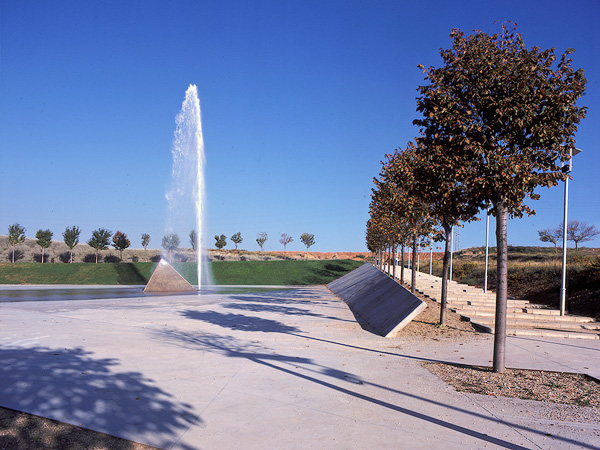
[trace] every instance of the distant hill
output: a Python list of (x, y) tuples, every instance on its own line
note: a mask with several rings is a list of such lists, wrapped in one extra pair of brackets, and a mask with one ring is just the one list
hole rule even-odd
[[(229, 260), (268, 260), (305, 259), (305, 252), (297, 251), (268, 251), (263, 252), (240, 250), (238, 254), (234, 249), (225, 249), (219, 252), (211, 248), (209, 255), (210, 259)], [(25, 242), (16, 246), (15, 257), (15, 262), (41, 262), (41, 248), (33, 238), (26, 238)], [(162, 253), (161, 249), (148, 249), (146, 254), (143, 249), (131, 248), (123, 251), (123, 262), (132, 262), (157, 261)], [(337, 259), (365, 260), (370, 257), (370, 252), (309, 252), (308, 259), (314, 260)], [(45, 262), (52, 263), (69, 263), (69, 250), (64, 242), (54, 240), (51, 246), (45, 250)], [(73, 250), (74, 262), (95, 262), (95, 250), (84, 242), (78, 244)], [(11, 263), (12, 248), (8, 241), (8, 236), (0, 235), (0, 263)], [(191, 248), (182, 248), (175, 252), (174, 259), (181, 261), (195, 261), (196, 256)], [(100, 252), (100, 262), (119, 262), (119, 252), (112, 248)]]

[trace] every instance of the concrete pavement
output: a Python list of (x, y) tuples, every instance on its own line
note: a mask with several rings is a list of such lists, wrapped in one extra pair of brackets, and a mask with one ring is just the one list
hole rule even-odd
[[(500, 399), (457, 392), (420, 365), (424, 361), (444, 361), (486, 365), (491, 360), (493, 336), (479, 335), (468, 341), (425, 341), (419, 338), (383, 338), (362, 330), (345, 304), (322, 286), (275, 291), (194, 296), (159, 296), (119, 299), (0, 303), (0, 406), (36, 414), (154, 446), (173, 449), (232, 448), (597, 448), (600, 444), (600, 423), (549, 416), (543, 402)], [(583, 372), (600, 377), (600, 342), (508, 337), (507, 367)]]

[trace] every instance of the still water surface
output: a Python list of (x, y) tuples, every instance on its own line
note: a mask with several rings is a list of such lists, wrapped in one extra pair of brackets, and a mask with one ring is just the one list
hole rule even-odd
[(143, 293), (144, 286), (102, 286), (84, 287), (80, 286), (66, 287), (43, 287), (5, 286), (0, 288), (0, 303), (38, 301), (54, 301), (77, 300), (110, 299), (180, 295), (189, 295), (193, 296), (211, 294), (237, 294), (261, 292), (284, 289), (284, 287), (277, 287), (229, 286), (217, 286), (207, 287), (195, 293)]

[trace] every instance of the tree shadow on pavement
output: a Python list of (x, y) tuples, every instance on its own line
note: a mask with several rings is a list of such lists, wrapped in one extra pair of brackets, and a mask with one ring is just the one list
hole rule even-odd
[(223, 327), (235, 330), (255, 332), (269, 332), (284, 333), (299, 332), (300, 330), (293, 326), (289, 326), (277, 321), (253, 316), (249, 316), (241, 314), (225, 313), (221, 313), (214, 311), (203, 311), (187, 310), (181, 312), (181, 315), (190, 319), (199, 320)]
[[(307, 288), (303, 288), (301, 289), (294, 289), (283, 291), (277, 291), (271, 292), (267, 295), (258, 295), (254, 294), (244, 295), (232, 295), (228, 297), (232, 300), (246, 302), (250, 301), (259, 303), (278, 304), (283, 304), (288, 305), (292, 304), (303, 305), (327, 305), (332, 303), (330, 301), (318, 300), (324, 294), (323, 290)], [(329, 295), (329, 290), (325, 292)]]
[[(200, 421), (190, 405), (178, 402), (173, 396), (154, 385), (152, 380), (137, 372), (118, 372), (119, 361), (113, 358), (95, 359), (92, 353), (79, 348), (69, 349), (53, 349), (44, 347), (0, 349), (0, 405), (12, 409), (25, 412), (87, 428), (123, 438), (134, 440), (142, 434), (152, 435), (152, 445), (163, 447), (171, 446), (189, 426)], [(24, 429), (19, 436), (19, 426), (8, 419), (9, 423), (2, 423), (2, 429), (13, 430), (13, 437), (4, 434), (4, 438), (19, 441), (31, 439)], [(10, 448), (0, 435), (0, 447)], [(43, 448), (34, 443), (28, 448)], [(56, 439), (69, 439), (59, 434)], [(63, 448), (59, 445), (53, 448)]]
[[(527, 448), (481, 431), (453, 423), (425, 413), (410, 409), (375, 396), (363, 393), (359, 385), (367, 385), (378, 389), (381, 393), (385, 391), (435, 405), (457, 413), (465, 414), (480, 420), (498, 422), (497, 417), (466, 409), (380, 384), (354, 374), (321, 364), (310, 358), (282, 354), (274, 351), (257, 342), (242, 341), (231, 336), (226, 336), (210, 333), (192, 333), (175, 330), (160, 332), (162, 336), (185, 347), (217, 352), (227, 357), (236, 358), (243, 358), (263, 366), (335, 391), (432, 424), (508, 449), (523, 449)], [(212, 311), (208, 312), (186, 311), (182, 315), (191, 319), (204, 321), (230, 329), (233, 323), (246, 323), (246, 327), (233, 328), (248, 331), (279, 332), (301, 338), (314, 339), (310, 336), (296, 334), (299, 330), (276, 321), (240, 314), (223, 314)], [(531, 433), (546, 436), (544, 431), (503, 420), (505, 426)], [(586, 443), (566, 437), (553, 436), (556, 441), (578, 446), (582, 448), (596, 448)], [(397, 354), (396, 356), (422, 360), (426, 358), (418, 358), (408, 355)], [(339, 343), (318, 339), (315, 340), (337, 344)], [(353, 347), (359, 350), (372, 350)], [(386, 394), (381, 397), (389, 398)]]
[(222, 308), (235, 309), (244, 311), (259, 312), (267, 312), (285, 315), (286, 316), (306, 316), (354, 323), (355, 321), (332, 316), (328, 316), (312, 312), (306, 309), (289, 306), (255, 303), (249, 303), (254, 300), (252, 298), (248, 298), (248, 303), (233, 303), (221, 304)]

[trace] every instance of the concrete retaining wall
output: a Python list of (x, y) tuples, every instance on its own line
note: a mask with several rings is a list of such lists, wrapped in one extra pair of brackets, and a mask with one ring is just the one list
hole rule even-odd
[(395, 337), (399, 331), (418, 315), (427, 305), (394, 280), (367, 262), (364, 265), (342, 277), (328, 284), (327, 287), (347, 304), (362, 327), (385, 337)]

